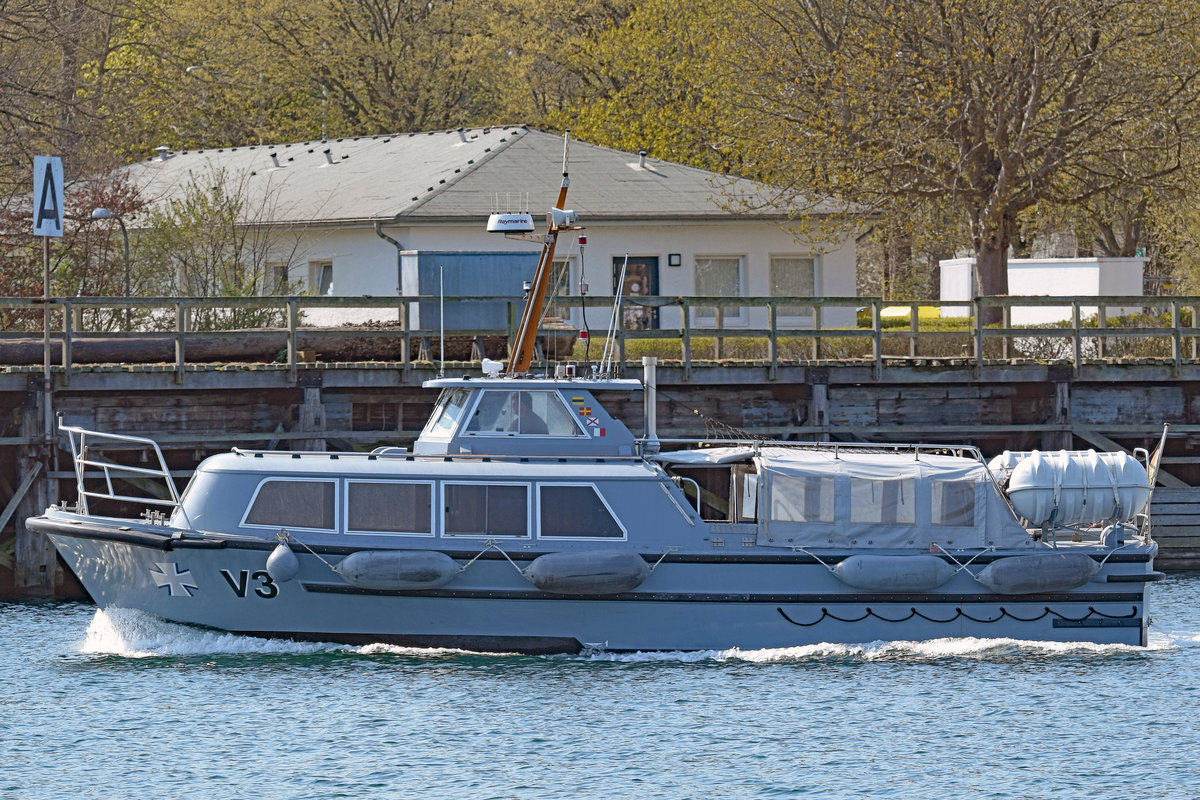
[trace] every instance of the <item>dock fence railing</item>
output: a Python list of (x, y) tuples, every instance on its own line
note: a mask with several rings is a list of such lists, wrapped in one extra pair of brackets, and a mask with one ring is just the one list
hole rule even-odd
[[(617, 362), (623, 363), (650, 354), (681, 365), (687, 379), (695, 365), (719, 362), (762, 363), (773, 379), (779, 366), (821, 363), (866, 363), (878, 377), (889, 366), (942, 362), (981, 368), (991, 365), (1042, 363), (1069, 365), (1077, 372), (1085, 364), (1138, 360), (1179, 366), (1200, 357), (1200, 327), (1195, 326), (1199, 296), (987, 297), (966, 301), (887, 301), (872, 297), (654, 297), (624, 297), (616, 331)], [(302, 348), (317, 350), (334, 338), (397, 339), (398, 360), (406, 370), (420, 355), (428, 357), (441, 333), (436, 310), (441, 299), (461, 319), (472, 319), (472, 308), (507, 306), (506, 326), (444, 329), (446, 338), (502, 337), (509, 341), (523, 299), (519, 297), (165, 297), (52, 297), (53, 367), (67, 379), (82, 366), (75, 350), (94, 340), (131, 343), (152, 338), (172, 343), (171, 367), (182, 382), (185, 372), (211, 360), (189, 355), (189, 344), (202, 339), (230, 343), (280, 344), (271, 360), (296, 377)], [(0, 365), (14, 363), (4, 348), (47, 338), (41, 327), (41, 298), (0, 298)], [(586, 326), (598, 338), (607, 329), (612, 309), (612, 297), (559, 297), (552, 302), (567, 318), (553, 332), (561, 335)], [(570, 353), (545, 353), (565, 359)]]

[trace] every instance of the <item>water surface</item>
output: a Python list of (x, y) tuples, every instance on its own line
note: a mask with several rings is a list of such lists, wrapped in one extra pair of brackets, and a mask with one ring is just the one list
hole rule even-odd
[(1151, 647), (1049, 644), (987, 639), (810, 646), (777, 650), (568, 656), (483, 655), (459, 651), (267, 641), (190, 628), (129, 611), (101, 612), (86, 604), (0, 604), (0, 798), (456, 798), (985, 798), (1200, 798), (1200, 577), (1177, 577), (1153, 586)]

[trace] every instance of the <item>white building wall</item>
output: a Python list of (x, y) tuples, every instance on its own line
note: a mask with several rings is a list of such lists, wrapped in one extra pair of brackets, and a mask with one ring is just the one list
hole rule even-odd
[[(810, 256), (816, 258), (815, 293), (819, 296), (856, 296), (856, 257), (853, 239), (840, 246), (801, 242), (772, 222), (702, 222), (592, 223), (581, 219), (588, 242), (582, 256), (583, 275), (590, 296), (613, 296), (613, 260), (626, 254), (659, 258), (659, 296), (686, 296), (695, 294), (695, 262), (697, 257), (725, 256), (742, 258), (741, 293), (744, 297), (770, 295), (770, 263), (772, 256)], [(333, 262), (332, 296), (387, 296), (397, 294), (397, 249), (368, 227), (338, 229), (309, 229), (292, 255), (289, 278), (310, 287), (310, 263)], [(482, 219), (478, 225), (417, 225), (382, 229), (407, 251), (537, 251), (541, 248), (534, 242), (508, 240), (499, 234), (487, 234)], [(304, 316), (307, 324), (335, 324), (372, 319), (396, 319), (380, 309), (366, 312), (310, 311)], [(570, 283), (572, 295), (578, 291), (580, 255), (577, 233), (560, 234), (555, 258), (572, 258), (575, 266)], [(854, 327), (854, 307), (826, 310), (821, 324), (825, 327)], [(766, 328), (766, 308), (756, 308), (725, 325)], [(672, 328), (680, 326), (679, 308), (666, 308), (660, 314), (659, 327)], [(588, 325), (601, 328), (608, 324), (609, 309), (597, 308), (589, 310)], [(779, 326), (810, 327), (811, 318), (782, 318)], [(679, 254), (680, 266), (669, 266), (669, 255)], [(522, 287), (514, 285), (511, 294), (519, 296)]]
[[(1009, 294), (1015, 296), (1087, 297), (1120, 295), (1141, 296), (1145, 258), (1072, 258), (1068, 259), (1010, 259), (1008, 263)], [(941, 299), (943, 303), (970, 299), (973, 295), (972, 270), (974, 258), (941, 260)], [(1015, 326), (1053, 323), (1071, 319), (1071, 306), (1045, 307), (1030, 306), (1013, 308), (1011, 322)], [(942, 306), (942, 316), (969, 316), (969, 306)], [(1111, 316), (1138, 312), (1136, 307), (1106, 307), (1106, 313)], [(1097, 306), (1081, 307), (1081, 316), (1085, 317), (1097, 314)]]

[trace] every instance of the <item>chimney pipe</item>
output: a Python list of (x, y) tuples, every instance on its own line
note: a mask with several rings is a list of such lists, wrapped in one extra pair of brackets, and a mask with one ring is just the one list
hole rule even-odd
[(272, 161), (275, 168), (279, 168), (281, 166), (277, 157), (277, 153), (272, 152), (268, 155)]
[(323, 152), (327, 160), (327, 163), (331, 165), (334, 164), (334, 160), (331, 154), (331, 149), (327, 148)]
[(659, 452), (660, 444), (657, 433), (656, 403), (657, 405), (656, 374), (657, 356), (647, 356), (642, 358), (644, 373), (644, 402), (645, 432), (644, 453), (651, 454)]
[(466, 143), (469, 141), (465, 135), (465, 130), (463, 127), (459, 127), (457, 130), (461, 143)]
[(643, 149), (639, 151), (639, 168), (645, 169), (646, 165), (646, 160), (647, 150)]

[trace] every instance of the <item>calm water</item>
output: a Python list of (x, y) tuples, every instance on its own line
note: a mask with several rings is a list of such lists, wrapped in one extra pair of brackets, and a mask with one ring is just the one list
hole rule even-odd
[(0, 798), (739, 798), (743, 797), (884, 798), (1200, 798), (1200, 577), (1181, 577), (1153, 586), (1152, 647), (1031, 644), (1000, 640), (948, 640), (919, 644), (830, 645), (771, 651), (574, 657), (488, 656), (451, 651), (280, 643), (199, 631), (132, 614), (103, 613), (83, 604), (0, 604)]

